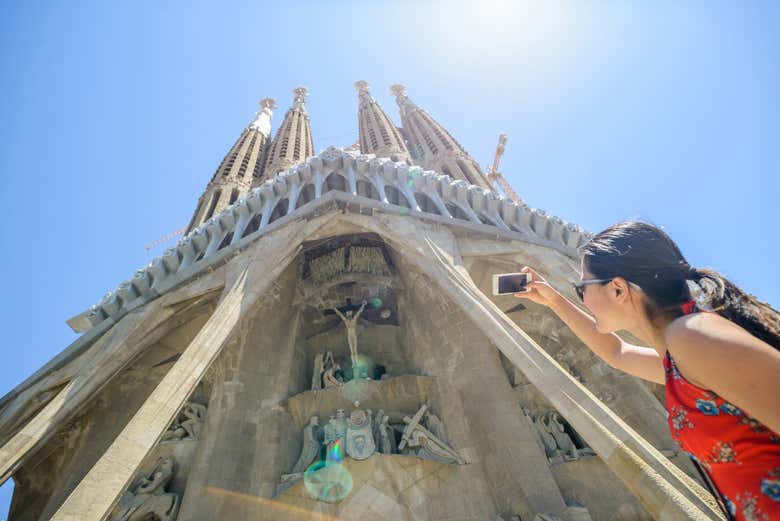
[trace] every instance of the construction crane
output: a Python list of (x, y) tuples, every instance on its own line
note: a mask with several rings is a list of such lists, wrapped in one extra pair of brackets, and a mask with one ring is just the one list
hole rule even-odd
[(168, 241), (174, 237), (178, 235), (182, 234), (186, 231), (187, 227), (186, 226), (179, 229), (169, 233), (166, 235), (152, 242), (145, 245), (145, 249), (148, 251), (157, 246)]
[(507, 134), (500, 134), (494, 160), (492, 166), (488, 166), (488, 172), (486, 176), (490, 183), (494, 182), (500, 187), (504, 194), (516, 203), (522, 203), (521, 199), (498, 170), (500, 160), (504, 152), (507, 139)]

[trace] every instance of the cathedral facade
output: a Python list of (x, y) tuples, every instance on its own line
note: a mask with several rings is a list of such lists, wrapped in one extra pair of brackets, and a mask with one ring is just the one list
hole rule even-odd
[(400, 128), (374, 99), (367, 81), (357, 81), (358, 139), (353, 146), (315, 151), (304, 86), (298, 88), (274, 136), (270, 129), (276, 101), (266, 98), (216, 170), (197, 203), (185, 237), (68, 323), (82, 336), (0, 400), (0, 473), (16, 483), (8, 521), (405, 520), (468, 521), (720, 519), (720, 514), (689, 461), (669, 437), (661, 387), (624, 374), (603, 363), (546, 308), (491, 293), (491, 276), (534, 265), (561, 292), (571, 298), (579, 267), (578, 250), (591, 236), (578, 226), (500, 194), (462, 145), (428, 112), (411, 101), (403, 85), (392, 85), (400, 113)]

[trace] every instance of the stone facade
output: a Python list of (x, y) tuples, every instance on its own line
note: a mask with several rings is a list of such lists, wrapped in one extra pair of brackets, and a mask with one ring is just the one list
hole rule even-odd
[(0, 400), (0, 476), (16, 482), (9, 520), (262, 520), (333, 519), (439, 520), (550, 519), (570, 520), (719, 519), (712, 500), (696, 480), (690, 464), (675, 449), (668, 434), (657, 387), (616, 372), (598, 359), (547, 309), (488, 291), (491, 275), (533, 265), (567, 296), (578, 271), (577, 247), (589, 238), (584, 230), (475, 186), (392, 160), (331, 148), (269, 179), (197, 227), (177, 245), (70, 323), (84, 333), (74, 344)]

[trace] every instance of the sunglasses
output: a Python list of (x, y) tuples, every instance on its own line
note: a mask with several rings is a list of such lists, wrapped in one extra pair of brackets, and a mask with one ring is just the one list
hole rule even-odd
[[(600, 284), (602, 285), (608, 283), (614, 279), (614, 277), (610, 278), (598, 279), (588, 279), (573, 283), (574, 288), (576, 293), (581, 301), (584, 301), (584, 290), (587, 285), (596, 284)], [(641, 290), (641, 288), (636, 284), (632, 282), (628, 281), (629, 286), (637, 290)]]
[(613, 278), (607, 278), (603, 279), (592, 279), (584, 280), (577, 282), (573, 283), (574, 288), (580, 300), (584, 302), (584, 291), (586, 286), (592, 284), (605, 284), (613, 280)]

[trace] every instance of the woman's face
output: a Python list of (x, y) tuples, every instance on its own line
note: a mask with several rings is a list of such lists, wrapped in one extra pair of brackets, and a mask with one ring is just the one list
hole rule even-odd
[[(627, 282), (621, 278), (617, 278), (607, 284), (589, 284), (584, 287), (584, 304), (596, 320), (595, 326), (598, 332), (604, 334), (622, 330), (631, 330), (637, 321), (636, 309), (631, 299)], [(599, 278), (588, 271), (583, 258), (581, 262), (581, 280)]]

